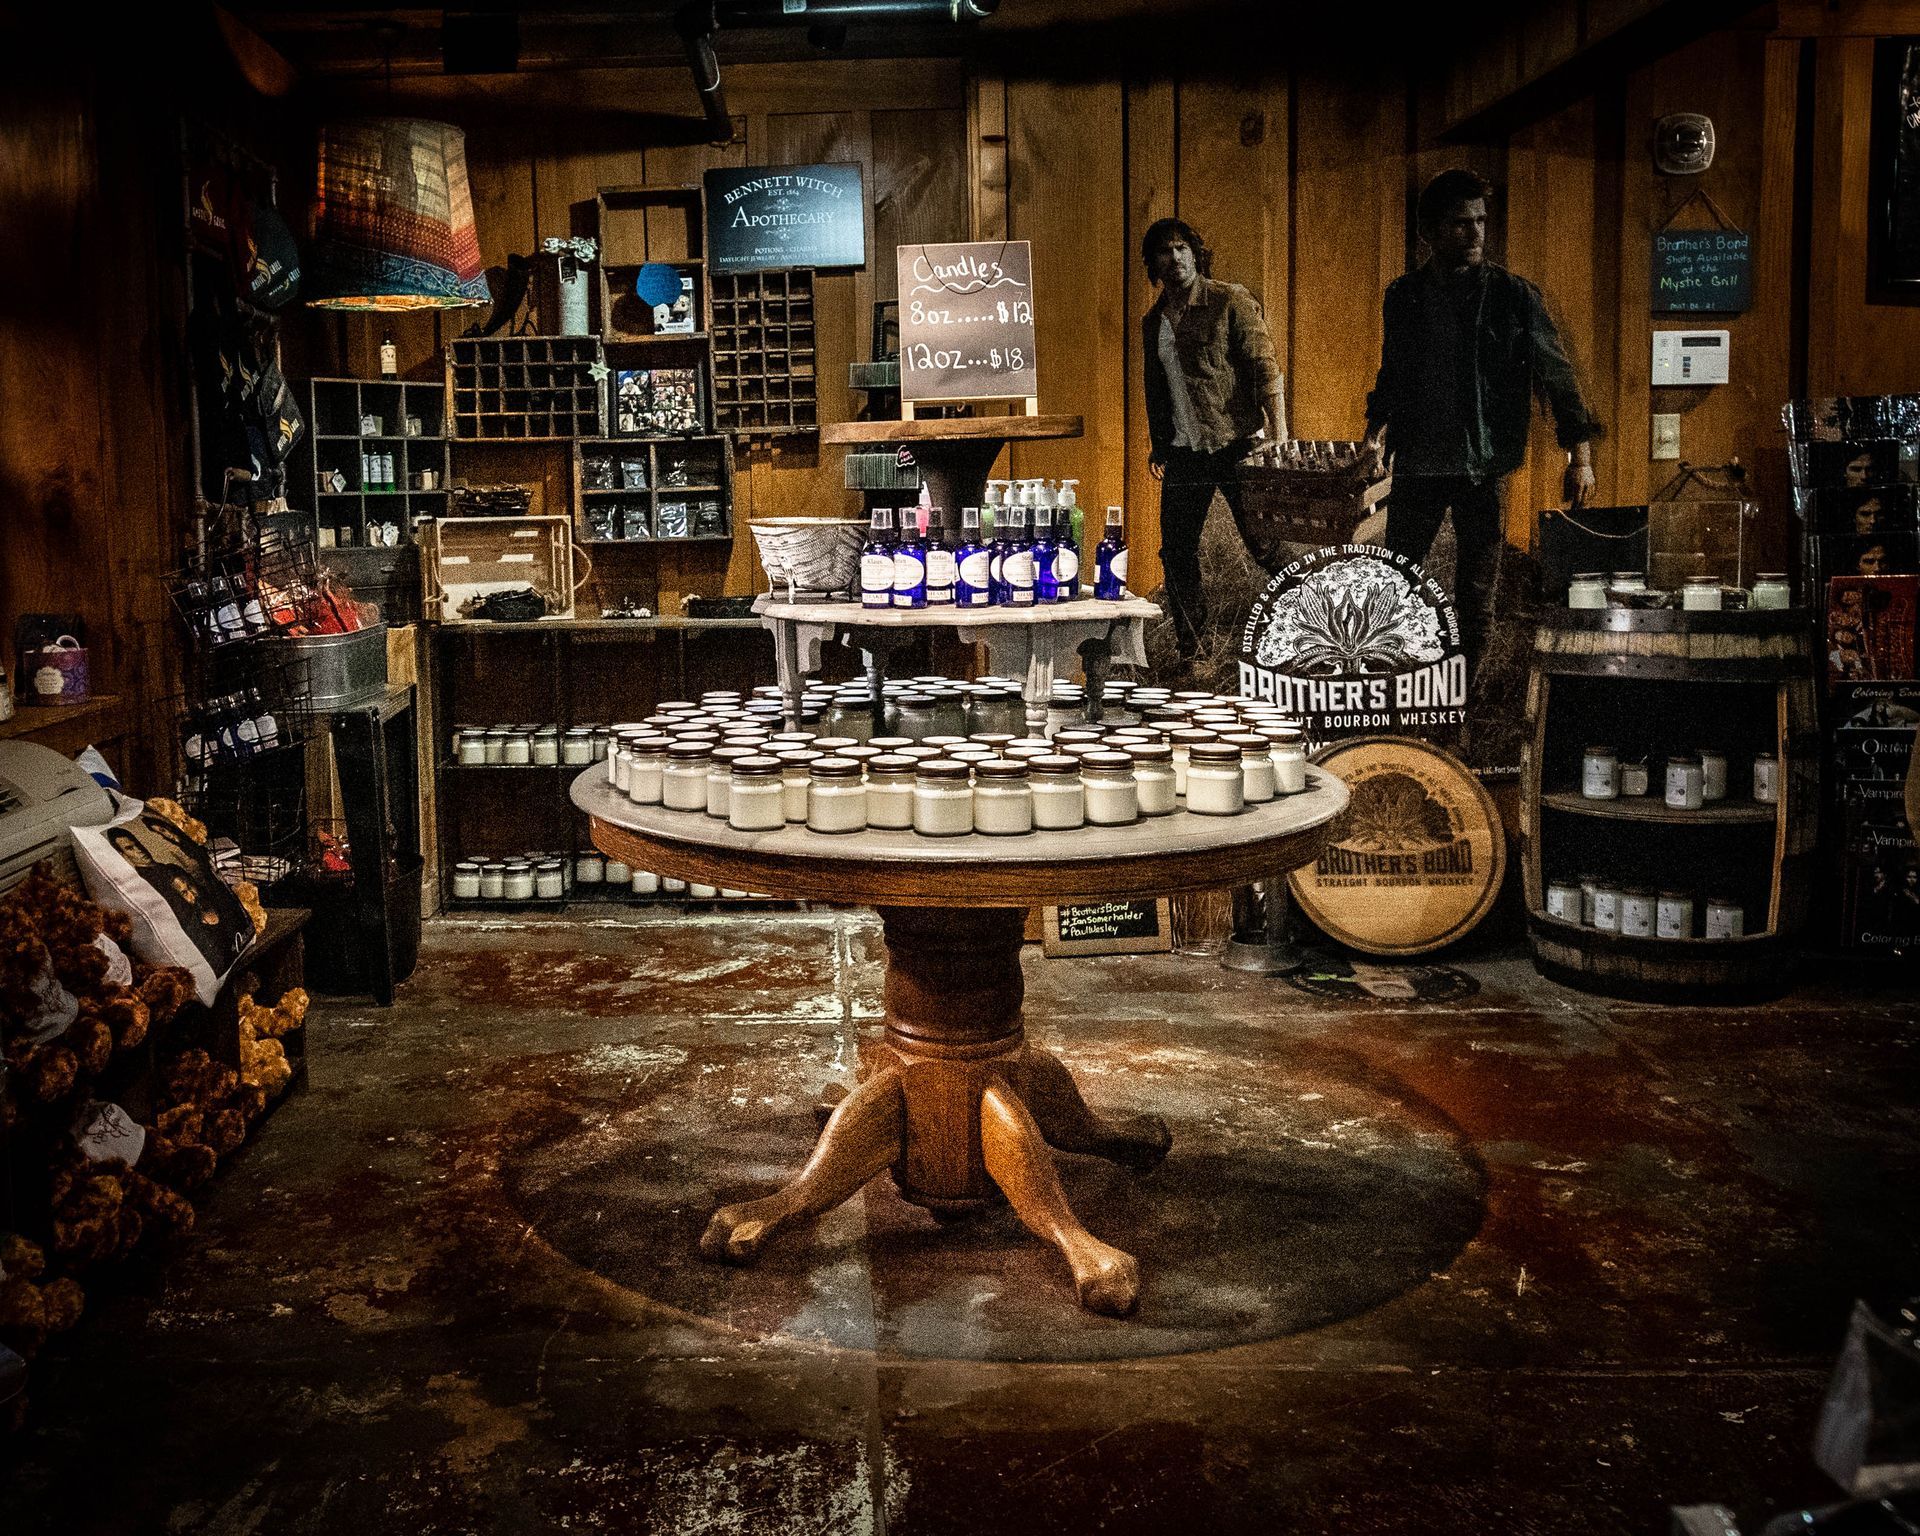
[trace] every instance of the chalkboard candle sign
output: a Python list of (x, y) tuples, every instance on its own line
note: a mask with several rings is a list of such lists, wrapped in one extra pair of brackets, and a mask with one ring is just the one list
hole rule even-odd
[(1029, 242), (1007, 240), (897, 246), (896, 256), (899, 291), (900, 369), (903, 420), (914, 421), (920, 404), (1015, 402), (1027, 416), (1039, 416), (1031, 248)]

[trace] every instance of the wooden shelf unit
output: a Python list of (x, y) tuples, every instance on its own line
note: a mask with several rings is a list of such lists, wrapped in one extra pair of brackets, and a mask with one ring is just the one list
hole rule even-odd
[[(449, 469), (445, 389), (440, 383), (314, 377), (304, 382), (308, 432), (297, 450), (294, 481), (308, 489), (316, 527), (333, 529), (335, 548), (386, 547), (370, 544), (367, 529), (381, 523), (397, 524), (401, 545), (413, 545), (417, 521), (445, 513)], [(392, 454), (394, 461), (392, 490), (368, 485), (363, 454)], [(424, 491), (415, 484), (422, 470), (434, 473), (436, 488)], [(377, 417), (379, 432), (361, 433), (362, 420)], [(408, 418), (418, 418), (422, 431), (409, 435), (404, 428)], [(345, 481), (344, 491), (329, 488), (335, 473)]]
[[(705, 212), (703, 188), (697, 184), (599, 188), (594, 199), (594, 234), (600, 255), (595, 264), (599, 332), (607, 341), (689, 341), (687, 333), (655, 333), (651, 309), (632, 290), (640, 266), (654, 262), (669, 265), (694, 278), (695, 333), (703, 345), (710, 329), (706, 271), (704, 258)], [(629, 231), (636, 219), (640, 226), (637, 240)]]
[[(574, 444), (573, 483), (576, 539), (594, 546), (732, 542), (731, 496), (732, 468), (731, 440), (722, 435), (698, 435), (684, 438), (636, 437), (582, 438)], [(638, 505), (643, 503), (647, 535), (642, 537), (613, 536), (604, 531), (605, 507), (619, 507), (622, 523)], [(686, 534), (662, 534), (662, 505), (687, 504)], [(676, 462), (684, 462), (690, 484), (680, 486), (662, 484)], [(699, 503), (717, 507), (719, 526), (696, 532), (702, 525)], [(641, 468), (646, 485), (626, 485), (628, 463)], [(600, 460), (610, 466), (605, 472), (594, 468)], [(611, 478), (612, 484), (589, 484)]]
[(565, 440), (604, 432), (605, 391), (598, 371), (606, 366), (599, 338), (593, 336), (456, 338), (448, 347), (446, 406), (455, 442)]
[(774, 435), (817, 432), (819, 422), (813, 273), (809, 268), (738, 275), (715, 275), (711, 281), (714, 422), (716, 429), (750, 435)]

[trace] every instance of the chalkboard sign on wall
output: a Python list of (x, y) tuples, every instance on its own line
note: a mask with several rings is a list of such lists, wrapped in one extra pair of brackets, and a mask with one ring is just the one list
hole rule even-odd
[(1028, 398), (1038, 395), (1030, 244), (1021, 240), (903, 246), (897, 249), (900, 315), (901, 390), (903, 401)]
[(1043, 952), (1051, 957), (1127, 953), (1166, 953), (1172, 950), (1170, 904), (1166, 898), (1155, 900), (1084, 903), (1044, 908)]
[(728, 167), (705, 172), (708, 266), (716, 274), (739, 274), (796, 268), (857, 268), (865, 265), (864, 191), (860, 165), (848, 164), (789, 167)]
[(1732, 228), (1668, 228), (1655, 232), (1651, 267), (1653, 312), (1744, 313), (1751, 304), (1751, 237), (1747, 232)]

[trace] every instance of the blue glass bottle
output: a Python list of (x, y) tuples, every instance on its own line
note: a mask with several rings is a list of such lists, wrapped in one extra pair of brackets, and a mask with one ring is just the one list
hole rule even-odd
[(957, 561), (943, 511), (939, 508), (930, 508), (928, 514), (928, 533), (925, 551), (925, 606), (955, 606), (957, 590)]
[(898, 537), (893, 549), (893, 579), (892, 606), (897, 609), (924, 609), (927, 603), (926, 547), (918, 527), (918, 508), (902, 508)]
[(1026, 507), (1017, 505), (1004, 510), (1008, 526), (1008, 535), (1002, 564), (1004, 589), (1009, 606), (1032, 606), (1035, 602), (1035, 568), (1032, 546), (1027, 527), (1029, 512)]
[(863, 547), (860, 565), (860, 594), (862, 608), (886, 608), (892, 606), (894, 573), (893, 554), (893, 514), (890, 508), (875, 508), (871, 514), (869, 538)]
[(1071, 525), (1074, 510), (1068, 503), (1068, 493), (1062, 492), (1062, 507), (1056, 513), (1054, 565), (1055, 601), (1065, 603), (1078, 599), (1081, 594), (1081, 542)]
[(1128, 558), (1122, 507), (1111, 506), (1106, 509), (1104, 535), (1096, 550), (1096, 571), (1095, 598), (1103, 600), (1117, 601), (1124, 596), (1127, 576)]
[(1054, 534), (1054, 509), (1047, 505), (1037, 505), (1032, 509), (1033, 533), (1031, 544), (1034, 570), (1034, 601), (1038, 604), (1051, 604), (1059, 601), (1055, 562), (1057, 547)]
[(962, 607), (988, 606), (991, 602), (992, 545), (982, 535), (980, 509), (976, 507), (962, 508), (960, 539), (956, 554), (957, 570), (955, 594), (956, 605)]

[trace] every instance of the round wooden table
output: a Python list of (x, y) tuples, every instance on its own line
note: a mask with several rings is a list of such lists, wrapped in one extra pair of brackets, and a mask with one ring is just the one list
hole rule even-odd
[(1021, 945), (1028, 908), (1082, 901), (1145, 899), (1266, 879), (1315, 859), (1349, 796), (1337, 777), (1309, 767), (1307, 791), (1224, 818), (1177, 812), (1129, 826), (1001, 837), (924, 838), (910, 832), (811, 833), (803, 826), (746, 834), (704, 814), (634, 804), (607, 782), (605, 765), (594, 765), (573, 782), (572, 799), (589, 817), (594, 845), (630, 866), (694, 882), (797, 899), (875, 906), (882, 918), (888, 953), (885, 1032), (858, 1086), (833, 1103), (814, 1152), (798, 1175), (777, 1193), (717, 1210), (700, 1241), (703, 1256), (748, 1263), (777, 1229), (831, 1210), (889, 1167), (904, 1198), (942, 1214), (965, 1213), (1003, 1194), (1023, 1223), (1065, 1256), (1084, 1307), (1124, 1315), (1138, 1299), (1138, 1267), (1132, 1256), (1089, 1235), (1068, 1206), (1048, 1148), (1100, 1156), (1144, 1172), (1158, 1164), (1170, 1146), (1169, 1130), (1155, 1115), (1116, 1120), (1091, 1111), (1062, 1062), (1024, 1040)]

